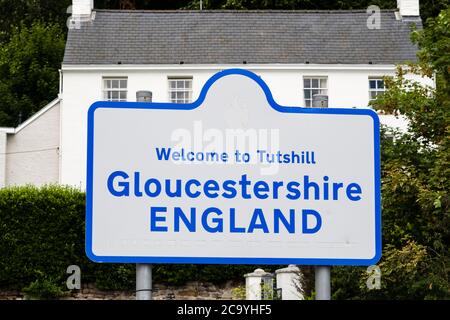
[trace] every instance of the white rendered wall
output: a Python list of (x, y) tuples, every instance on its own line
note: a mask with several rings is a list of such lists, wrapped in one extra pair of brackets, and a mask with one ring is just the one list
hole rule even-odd
[(0, 131), (0, 188), (1, 188), (5, 187), (6, 183), (6, 157), (7, 137), (7, 133), (3, 131)]
[[(327, 66), (323, 65), (317, 66), (310, 65), (298, 66), (262, 66), (240, 65), (238, 66), (213, 66), (209, 67), (183, 66), (95, 66), (77, 67), (63, 66), (63, 88), (61, 110), (61, 170), (60, 183), (85, 188), (86, 166), (87, 112), (90, 105), (96, 101), (103, 100), (102, 91), (102, 77), (128, 77), (128, 101), (136, 101), (136, 91), (143, 90), (149, 90), (153, 92), (153, 102), (168, 102), (168, 77), (185, 76), (193, 76), (193, 100), (197, 99), (201, 89), (207, 80), (218, 71), (234, 67), (248, 69), (259, 75), (268, 85), (277, 103), (288, 106), (304, 106), (303, 97), (303, 76), (328, 76), (329, 108), (367, 108), (369, 99), (369, 77), (375, 77), (387, 75), (395, 76), (395, 66), (352, 66), (346, 67), (341, 65)], [(387, 117), (390, 122), (396, 125), (398, 121), (393, 121), (391, 116), (380, 116), (381, 122)], [(399, 126), (405, 126), (400, 120)]]
[(5, 182), (6, 186), (32, 184), (37, 186), (59, 182), (59, 167), (60, 123), (60, 112), (59, 103), (51, 108), (15, 134), (8, 134), (6, 150), (6, 159)]

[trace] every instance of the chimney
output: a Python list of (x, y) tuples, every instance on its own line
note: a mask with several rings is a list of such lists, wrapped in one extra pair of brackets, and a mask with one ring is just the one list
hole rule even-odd
[(401, 17), (418, 17), (420, 16), (419, 7), (419, 0), (397, 0), (397, 7), (399, 11)]
[(139, 102), (152, 102), (152, 92), (150, 91), (137, 91), (136, 94), (136, 101)]
[(72, 0), (72, 15), (75, 17), (81, 18), (82, 20), (86, 19), (90, 19), (94, 6), (94, 0)]

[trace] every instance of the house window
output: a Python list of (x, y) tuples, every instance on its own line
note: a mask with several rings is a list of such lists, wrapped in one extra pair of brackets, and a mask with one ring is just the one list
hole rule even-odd
[(103, 87), (104, 96), (104, 100), (111, 101), (127, 101), (127, 79), (126, 77), (122, 77), (120, 78), (104, 78), (103, 81), (104, 86)]
[(173, 103), (192, 103), (192, 76), (187, 78), (168, 78), (169, 86), (169, 101)]
[(381, 78), (370, 78), (369, 81), (369, 99), (370, 101), (375, 100), (377, 96), (383, 94), (385, 91), (384, 80)]
[(313, 95), (318, 94), (322, 94), (327, 95), (327, 77), (305, 77), (304, 80), (304, 93), (305, 107), (312, 107), (312, 105)]

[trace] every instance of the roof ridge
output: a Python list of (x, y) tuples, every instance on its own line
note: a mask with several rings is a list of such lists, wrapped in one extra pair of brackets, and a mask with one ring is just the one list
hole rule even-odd
[[(101, 12), (126, 13), (331, 13), (329, 14), (337, 13), (367, 13), (367, 9), (353, 9), (347, 10), (343, 9), (327, 10), (285, 10), (287, 9), (279, 10), (270, 9), (264, 10), (260, 9), (254, 10), (219, 9), (215, 10), (199, 10), (183, 9), (161, 10), (148, 10), (140, 9), (134, 10), (112, 9), (94, 9), (94, 11)], [(398, 9), (381, 9), (380, 12), (394, 12), (398, 11)]]

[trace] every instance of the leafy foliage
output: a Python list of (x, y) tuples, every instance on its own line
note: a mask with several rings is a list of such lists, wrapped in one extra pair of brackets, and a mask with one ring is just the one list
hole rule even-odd
[[(371, 5), (376, 5), (383, 9), (393, 9), (397, 8), (397, 0), (341, 0), (337, 1), (317, 0), (203, 0), (203, 9), (226, 9), (249, 10), (263, 10), (267, 9), (284, 10), (346, 10), (353, 9), (364, 10)], [(437, 16), (441, 10), (448, 6), (448, 0), (420, 0), (420, 10), (422, 19), (426, 22), (428, 18)], [(200, 8), (200, 0), (190, 0), (185, 8), (194, 9)], [(145, 8), (145, 1), (136, 0), (136, 8)]]
[(232, 289), (232, 299), (235, 300), (245, 300), (246, 298), (246, 287), (242, 285), (237, 287), (236, 287)]
[[(53, 298), (63, 295), (67, 290), (65, 285), (67, 277), (66, 270), (68, 266), (75, 264), (81, 268), (81, 283), (95, 283), (97, 288), (104, 290), (133, 290), (135, 286), (135, 264), (100, 264), (91, 262), (86, 258), (84, 245), (85, 233), (85, 194), (77, 189), (57, 186), (47, 186), (40, 188), (27, 186), (0, 189), (0, 258), (0, 289), (22, 290), (31, 297)], [(253, 270), (254, 266), (224, 265), (174, 265), (154, 264), (154, 282), (169, 285), (181, 285), (188, 281), (199, 281), (220, 284), (230, 280), (242, 280), (244, 274)]]
[(46, 24), (39, 22), (35, 22), (29, 28), (23, 24), (19, 27), (14, 29), (10, 40), (0, 48), (0, 97), (0, 126), (17, 126), (20, 120), (24, 120), (43, 107), (57, 96), (59, 85), (59, 75), (58, 70), (64, 52), (65, 38), (58, 24)]
[[(154, 265), (155, 274), (154, 277), (155, 281), (160, 282), (166, 282), (175, 285), (180, 285), (188, 281), (205, 281), (217, 284), (224, 283), (230, 280), (239, 280), (243, 279), (243, 274), (251, 272), (256, 268), (254, 266), (238, 265), (227, 265), (223, 266), (217, 265), (191, 265)], [(183, 269), (183, 273), (179, 271)]]
[(448, 290), (441, 281), (435, 281), (429, 277), (430, 265), (431, 261), (426, 247), (417, 243), (412, 240), (407, 240), (401, 248), (397, 248), (393, 245), (386, 245), (383, 259), (379, 266), (382, 272), (381, 290), (368, 290), (363, 276), (360, 287), (368, 299), (375, 299), (379, 298), (388, 299), (416, 299), (439, 298), (445, 298)]
[[(383, 256), (380, 262), (382, 286), (380, 290), (367, 290), (365, 284), (366, 277), (365, 268), (334, 268), (333, 283), (336, 288), (335, 298), (350, 299), (360, 298), (371, 299), (450, 299), (450, 284), (449, 280), (450, 264), (449, 244), (450, 236), (450, 103), (448, 70), (450, 61), (449, 41), (450, 9), (446, 9), (435, 20), (430, 20), (428, 29), (414, 32), (412, 37), (420, 46), (418, 65), (410, 65), (407, 69), (399, 67), (395, 78), (386, 80), (387, 92), (372, 103), (377, 110), (406, 116), (409, 122), (408, 133), (402, 133), (387, 129), (383, 130), (381, 139), (383, 242)], [(424, 87), (414, 82), (410, 76), (411, 72), (421, 75), (436, 75), (436, 88)]]
[(333, 299), (367, 299), (371, 300), (378, 299), (405, 299), (409, 300), (414, 299), (449, 299), (450, 295), (448, 274), (449, 270), (449, 259), (435, 254), (427, 247), (419, 244), (413, 240), (405, 240), (403, 245), (399, 247), (389, 244), (384, 247), (382, 260), (379, 264), (381, 271), (381, 289), (368, 289), (366, 283), (370, 274), (366, 273), (366, 268), (362, 267), (334, 267), (332, 275), (332, 285)]
[(71, 0), (0, 0), (0, 43), (7, 41), (10, 37), (13, 30), (22, 24), (29, 28), (33, 23), (38, 21), (56, 23), (62, 27), (60, 31), (64, 33), (65, 22), (68, 18), (67, 9), (71, 4)]
[(57, 285), (54, 280), (50, 279), (38, 279), (30, 284), (30, 285), (22, 289), (26, 298), (37, 299), (56, 299), (66, 295), (70, 292), (62, 290), (61, 286)]
[(434, 70), (438, 72), (439, 75), (444, 76), (444, 81), (449, 82), (450, 50), (450, 8), (447, 2), (447, 8), (441, 11), (438, 16), (434, 19), (431, 18), (427, 20), (428, 27), (421, 31), (415, 31), (412, 35), (412, 40), (420, 45), (420, 49), (418, 54), (422, 69), (427, 70), (429, 75)]
[(51, 186), (40, 189), (33, 187), (8, 188), (0, 189), (0, 255), (0, 287), (5, 288), (10, 287), (20, 289), (38, 279), (46, 279), (52, 277), (56, 281), (63, 281), (67, 266), (74, 264), (86, 265), (89, 261), (83, 256), (83, 243), (82, 239), (84, 224), (84, 194), (73, 189)]

